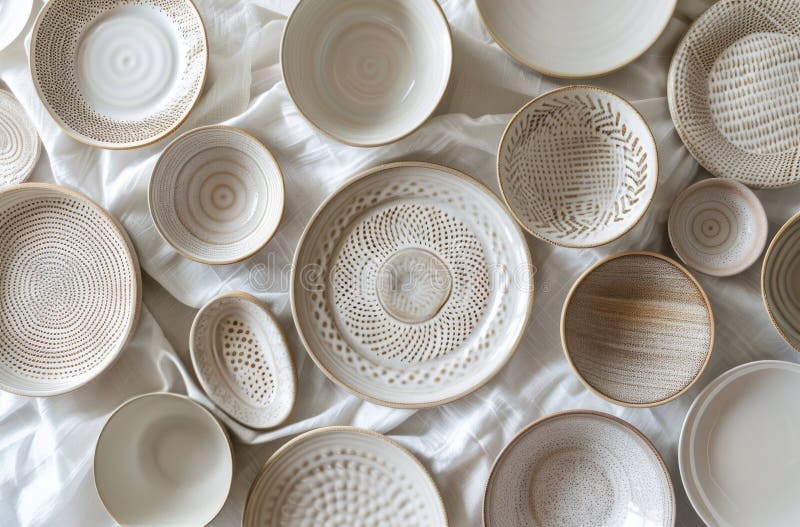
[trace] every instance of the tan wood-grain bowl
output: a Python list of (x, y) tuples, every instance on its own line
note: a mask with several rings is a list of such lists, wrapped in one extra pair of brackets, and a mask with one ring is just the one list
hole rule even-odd
[(565, 300), (561, 320), (562, 344), (568, 361), (581, 382), (591, 391), (609, 402), (627, 407), (652, 407), (672, 401), (687, 391), (701, 375), (711, 355), (714, 341), (714, 321), (710, 303), (701, 286), (685, 268), (670, 258), (655, 252), (623, 252), (604, 259), (590, 267), (576, 282)]

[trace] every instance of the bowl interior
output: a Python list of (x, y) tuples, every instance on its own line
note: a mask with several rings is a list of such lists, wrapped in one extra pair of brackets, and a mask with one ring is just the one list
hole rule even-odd
[(209, 127), (195, 130), (181, 136), (164, 151), (153, 172), (150, 187), (150, 207), (156, 226), (167, 241), (188, 257), (210, 263), (225, 263), (246, 257), (258, 250), (272, 237), (281, 220), (284, 203), (284, 188), (280, 170), (275, 160), (259, 140), (235, 129), (226, 127)]
[(650, 253), (632, 253), (613, 258), (599, 265), (581, 278), (566, 301), (563, 316), (563, 335), (565, 350), (581, 380), (601, 395), (617, 403), (633, 406), (650, 406), (663, 403), (686, 390), (701, 373), (711, 352), (713, 340), (713, 320), (708, 302), (700, 287), (686, 271), (670, 260)]
[(521, 224), (533, 234), (553, 244), (574, 247), (596, 246), (616, 239), (635, 225), (648, 207), (656, 188), (658, 166), (655, 142), (647, 124), (632, 106), (615, 94), (589, 87), (576, 86), (552, 91), (536, 99), (514, 116), (502, 138), (498, 158), (498, 172), (501, 189), (508, 204)]
[(452, 50), (448, 24), (435, 1), (429, 0), (302, 0), (287, 23), (282, 50), (282, 64), (287, 88), (300, 111), (321, 130), (345, 142), (356, 144), (373, 144), (389, 142), (414, 130), (433, 112), (444, 92), (449, 79), (452, 60)]
[(227, 498), (232, 479), (233, 466), (231, 449), (224, 430), (210, 413), (189, 399), (171, 394), (152, 394), (129, 401), (113, 414), (102, 431), (97, 444), (95, 458), (95, 475), (97, 488), (101, 499), (111, 515), (122, 525), (207, 525), (219, 511)]
[(772, 320), (784, 338), (796, 349), (800, 350), (800, 222), (797, 215), (787, 222), (775, 237), (766, 255), (763, 270), (763, 295)]

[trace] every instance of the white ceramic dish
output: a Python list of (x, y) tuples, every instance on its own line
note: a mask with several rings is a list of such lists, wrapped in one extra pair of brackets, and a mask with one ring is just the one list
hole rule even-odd
[(788, 220), (775, 235), (765, 254), (761, 274), (761, 290), (764, 304), (772, 322), (784, 339), (797, 350), (800, 351), (800, 212)]
[(677, 48), (673, 57), (667, 81), (669, 109), (677, 131), (691, 154), (713, 175), (737, 180), (753, 188), (777, 188), (800, 183), (800, 100), (794, 87), (800, 77), (800, 1), (743, 0), (719, 0), (694, 22)]
[(253, 428), (275, 427), (288, 417), (294, 406), (296, 395), (295, 369), (282, 330), (266, 306), (256, 298), (246, 293), (235, 292), (218, 296), (206, 304), (196, 315), (190, 333), (190, 352), (194, 369), (203, 388), (213, 402), (230, 416), (242, 423)]
[(86, 2), (79, 0), (50, 0), (40, 11), (32, 32), (30, 66), (34, 84), (45, 107), (56, 122), (74, 138), (91, 146), (114, 149), (137, 148), (156, 142), (175, 130), (186, 118), (198, 100), (205, 80), (208, 58), (208, 46), (203, 22), (192, 0), (112, 0), (100, 2)]
[(25, 27), (30, 16), (33, 4), (33, 0), (0, 0), (0, 52), (16, 40)]
[(208, 410), (185, 396), (169, 393), (152, 393), (133, 398), (122, 405), (109, 417), (98, 438), (94, 458), (94, 479), (99, 496), (108, 513), (121, 525), (136, 526), (205, 526), (216, 516), (226, 501), (233, 480), (233, 449), (225, 429)]
[(350, 427), (327, 427), (307, 432), (284, 445), (266, 463), (252, 485), (246, 500), (242, 527), (260, 527), (266, 525), (285, 527), (329, 526), (334, 527), (367, 526), (446, 527), (449, 521), (437, 486), (421, 463), (410, 453), (396, 443), (377, 433)]
[(313, 360), (331, 379), (358, 396), (380, 404), (398, 407), (424, 407), (442, 404), (468, 394), (489, 381), (510, 359), (523, 333), (533, 305), (533, 264), (524, 236), (498, 199), (487, 188), (460, 172), (436, 165), (408, 162), (375, 167), (352, 180), (321, 205), (309, 223), (299, 243), (292, 270), (291, 293), (293, 314), (300, 336)]
[(453, 52), (449, 25), (437, 2), (431, 0), (300, 0), (286, 23), (281, 50), (281, 64), (287, 88), (298, 109), (318, 129), (344, 143), (359, 146), (373, 146), (398, 140), (414, 131), (431, 115), (444, 95), (450, 76)]
[(645, 120), (631, 104), (613, 93), (591, 86), (567, 86), (550, 91), (534, 99), (513, 116), (502, 136), (497, 156), (497, 173), (502, 196), (521, 225), (530, 233), (551, 244), (575, 248), (594, 247), (615, 240), (633, 228), (647, 210), (655, 193), (658, 177), (658, 160), (655, 140)]
[(185, 257), (207, 264), (225, 264), (243, 260), (264, 247), (277, 230), (284, 211), (285, 192), (282, 174), (275, 158), (257, 138), (238, 128), (215, 125), (192, 130), (178, 137), (164, 150), (154, 168), (149, 187), (149, 204), (151, 215), (162, 237)]
[(652, 0), (644, 3), (639, 0), (594, 0), (590, 2), (583, 0), (477, 0), (477, 6), (486, 27), (496, 42), (518, 61), (544, 74), (560, 77), (587, 77), (601, 75), (622, 67), (636, 59), (652, 45), (667, 26), (678, 0)]
[(629, 526), (646, 527), (672, 527), (675, 523), (675, 496), (668, 471), (655, 447), (633, 426), (615, 417), (598, 412), (580, 410), (550, 415), (526, 427), (504, 448), (493, 466), (485, 492), (483, 514), (485, 527), (550, 527), (573, 526), (609, 527)]
[(759, 258), (767, 243), (768, 221), (764, 209), (757, 196), (742, 184), (732, 180), (714, 178), (701, 181), (688, 187), (677, 197), (670, 210), (668, 226), (669, 238), (678, 256), (690, 267), (707, 274), (717, 276), (731, 276), (748, 268)]
[(722, 527), (750, 527), (756, 525), (779, 527), (796, 527), (800, 513), (800, 473), (797, 466), (798, 439), (800, 432), (800, 365), (781, 361), (758, 361), (736, 367), (723, 374), (707, 386), (698, 396), (687, 414), (680, 436), (678, 456), (681, 477), (688, 496), (696, 511), (706, 524)]
[(124, 348), (136, 326), (141, 298), (141, 278), (136, 256), (124, 230), (107, 212), (83, 195), (52, 184), (26, 183), (0, 190), (0, 389), (27, 396), (50, 396), (64, 393), (84, 385), (110, 366)]
[(41, 143), (37, 132), (22, 106), (11, 93), (0, 89), (0, 187), (21, 183), (27, 180), (37, 163), (41, 153)]

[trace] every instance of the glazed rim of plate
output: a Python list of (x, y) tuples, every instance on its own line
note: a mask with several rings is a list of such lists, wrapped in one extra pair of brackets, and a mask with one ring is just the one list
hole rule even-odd
[[(521, 54), (513, 50), (511, 46), (499, 36), (499, 32), (488, 23), (488, 18), (481, 7), (484, 1), (477, 0), (476, 4), (478, 13), (484, 27), (495, 42), (510, 56), (517, 62), (542, 74), (554, 77), (569, 79), (589, 78), (605, 75), (621, 69), (630, 64), (643, 55), (648, 49), (652, 47), (667, 27), (677, 6), (677, 0), (671, 0), (672, 6), (662, 25), (649, 42), (634, 54), (625, 60), (613, 65), (602, 69), (583, 72), (555, 71), (524, 57)], [(493, 5), (494, 9), (500, 7)]]
[[(789, 323), (786, 321), (778, 321), (777, 307), (771, 304), (770, 297), (767, 292), (767, 274), (769, 271), (769, 265), (777, 253), (775, 251), (783, 236), (793, 227), (797, 227), (798, 222), (800, 222), (800, 211), (789, 218), (774, 236), (769, 245), (764, 256), (761, 273), (761, 292), (764, 305), (772, 323), (783, 339), (797, 351), (800, 352), (800, 340), (796, 340), (789, 337), (788, 333), (792, 332), (800, 334), (800, 322), (797, 328), (786, 328), (782, 327), (783, 322)], [(782, 319), (784, 315), (780, 315)]]
[[(9, 126), (7, 130), (12, 131), (20, 142), (24, 142), (24, 139), (18, 134), (27, 131), (29, 137), (33, 136), (33, 154), (28, 160), (24, 169), (13, 184), (23, 183), (29, 178), (36, 167), (41, 155), (41, 141), (37, 131), (25, 112), (24, 108), (16, 97), (10, 92), (0, 88), (0, 105), (4, 104), (1, 100), (6, 99), (10, 105), (14, 106), (20, 119), (25, 118), (23, 123), (17, 122), (5, 123), (0, 119), (0, 125), (4, 130), (0, 130), (0, 138), (5, 134), (5, 126)], [(6, 154), (17, 156), (11, 161), (19, 161), (21, 152), (16, 144), (16, 149), (10, 152), (0, 152), (0, 164), (8, 163), (10, 159), (2, 156)], [(0, 185), (2, 185), (2, 168), (0, 165)], [(21, 130), (26, 127), (29, 130)]]
[[(501, 370), (510, 359), (519, 344), (532, 311), (534, 294), (532, 257), (523, 233), (494, 194), (480, 182), (452, 168), (423, 162), (398, 162), (372, 168), (352, 178), (321, 204), (309, 221), (299, 241), (293, 262), (291, 280), (291, 307), (298, 333), (309, 355), (328, 378), (347, 391), (361, 398), (380, 405), (398, 408), (422, 408), (440, 405), (465, 396), (482, 387)], [(517, 304), (524, 303), (524, 313), (511, 317), (504, 302), (491, 309), (492, 318), (511, 319), (503, 335), (510, 342), (503, 352), (494, 352), (488, 359), (481, 355), (494, 350), (488, 338), (496, 338), (495, 330), (488, 336), (470, 337), (488, 323), (486, 314), (481, 315), (468, 338), (439, 357), (423, 357), (418, 361), (380, 364), (374, 356), (366, 357), (352, 349), (348, 341), (352, 335), (342, 335), (335, 316), (329, 310), (328, 292), (337, 292), (329, 284), (329, 274), (325, 268), (345, 243), (331, 238), (324, 246), (329, 255), (325, 261), (318, 259), (307, 269), (300, 267), (310, 250), (305, 246), (313, 231), (319, 231), (320, 218), (326, 214), (346, 212), (351, 218), (349, 224), (341, 223), (326, 226), (339, 232), (339, 238), (346, 239), (348, 233), (356, 230), (353, 224), (359, 219), (374, 217), (391, 205), (415, 207), (413, 188), (421, 189), (414, 179), (428, 180), (431, 176), (451, 194), (468, 192), (474, 198), (485, 198), (494, 215), (506, 219), (501, 226), (509, 240), (514, 239), (513, 247), (505, 246), (505, 240), (495, 240), (502, 249), (518, 258), (515, 276), (503, 265), (494, 265), (492, 282), (499, 293), (489, 288), (486, 295), (504, 296), (517, 287), (519, 298)], [(417, 395), (415, 402), (408, 402), (409, 394), (414, 393), (412, 383), (439, 382), (438, 368), (447, 367), (448, 362), (462, 362), (465, 348), (468, 354), (460, 368), (452, 367), (450, 371), (459, 374), (459, 378), (449, 385), (429, 391), (440, 395)], [(356, 189), (363, 194), (382, 193), (387, 200), (379, 204), (365, 197), (345, 210), (347, 201), (354, 201), (346, 192)], [(359, 390), (356, 383), (377, 382), (371, 379), (389, 375), (396, 376), (402, 382), (383, 381), (380, 386), (373, 384), (366, 390)], [(382, 179), (374, 179), (392, 171), (409, 171), (404, 175), (395, 177), (395, 183), (381, 184)], [(306, 325), (321, 323), (325, 333), (321, 335), (303, 330)], [(339, 346), (326, 343), (320, 351), (311, 342), (329, 339), (339, 342)], [(391, 387), (394, 391), (391, 398), (379, 393)], [(464, 387), (456, 393), (447, 393), (449, 386)], [(442, 209), (439, 218), (452, 216), (448, 209)], [(441, 320), (438, 313), (423, 323)], [(469, 203), (479, 216), (481, 212), (476, 203)], [(488, 372), (481, 372), (482, 363), (492, 367)], [(499, 250), (483, 252), (485, 259)], [(396, 180), (401, 177), (405, 183), (402, 190)], [(478, 381), (464, 381), (467, 376), (478, 377)], [(403, 321), (394, 319), (397, 327), (402, 328)], [(404, 373), (400, 365), (414, 368)], [(398, 388), (407, 379), (410, 387)], [(352, 361), (337, 356), (345, 353)], [(313, 309), (318, 316), (311, 321)], [(443, 369), (440, 377), (448, 380)], [(341, 372), (347, 378), (340, 378), (336, 372)], [(464, 228), (467, 238), (472, 231)], [(435, 199), (445, 199), (440, 192)], [(488, 220), (481, 224), (489, 228)], [(497, 316), (498, 310), (507, 316)]]
[(276, 462), (287, 452), (306, 441), (322, 435), (340, 432), (358, 434), (384, 442), (406, 457), (421, 473), (429, 482), (433, 490), (441, 511), (445, 519), (444, 527), (449, 525), (446, 509), (439, 488), (431, 474), (418, 458), (407, 449), (395, 441), (379, 433), (366, 429), (350, 426), (340, 426), (336, 425), (318, 428), (306, 432), (289, 441), (279, 448), (265, 463), (251, 483), (245, 502), (243, 516), (243, 526), (248, 507), (253, 499), (253, 494), (259, 481)]
[[(254, 255), (266, 246), (278, 231), (285, 209), (285, 184), (281, 168), (273, 154), (261, 140), (243, 129), (226, 125), (209, 125), (187, 131), (173, 140), (160, 155), (153, 169), (148, 191), (148, 207), (157, 229), (162, 238), (182, 256), (197, 262), (212, 265), (222, 265), (240, 262)], [(251, 158), (257, 166), (259, 161), (268, 161), (272, 164), (280, 192), (279, 202), (281, 210), (275, 216), (274, 225), (268, 225), (268, 230), (262, 225), (269, 217), (268, 203), (266, 202), (262, 217), (258, 219), (259, 225), (243, 238), (229, 244), (216, 244), (211, 241), (201, 239), (189, 230), (177, 215), (177, 207), (173, 206), (166, 209), (158, 204), (156, 197), (159, 192), (171, 192), (174, 199), (176, 188), (170, 185), (178, 175), (173, 176), (162, 169), (172, 152), (181, 146), (184, 141), (193, 137), (208, 132), (217, 132), (238, 135), (263, 157), (259, 160)], [(230, 249), (240, 247), (241, 253), (217, 258), (209, 253), (215, 247)], [(184, 240), (192, 242), (198, 250), (204, 250), (205, 255), (194, 253), (173, 234), (173, 228), (179, 228)], [(220, 145), (211, 144), (210, 149)], [(237, 148), (244, 155), (248, 154), (242, 150)], [(226, 144), (227, 148), (235, 148)], [(186, 161), (192, 161), (191, 156)]]
[(485, 486), (482, 507), (482, 513), (484, 525), (489, 525), (487, 502), (492, 483), (495, 479), (501, 463), (516, 444), (527, 434), (541, 425), (553, 420), (575, 416), (596, 417), (606, 419), (621, 427), (639, 439), (649, 450), (658, 462), (663, 472), (664, 479), (670, 491), (672, 508), (670, 514), (671, 518), (675, 519), (676, 507), (674, 489), (668, 469), (660, 453), (648, 438), (638, 429), (630, 423), (617, 417), (603, 412), (591, 410), (571, 410), (551, 414), (540, 418), (529, 424), (516, 434), (512, 438), (504, 447), (493, 463)]
[(707, 525), (714, 525), (714, 517), (708, 517), (709, 512), (696, 483), (690, 475), (694, 471), (690, 465), (690, 434), (689, 427), (694, 428), (698, 414), (709, 400), (714, 398), (724, 387), (748, 374), (758, 370), (778, 368), (785, 369), (800, 370), (800, 365), (791, 362), (779, 360), (759, 360), (736, 366), (722, 373), (707, 385), (697, 396), (690, 406), (683, 423), (678, 442), (678, 451), (677, 456), (680, 476), (687, 496), (695, 511)]
[[(109, 516), (122, 526), (122, 523), (114, 515), (104, 502), (97, 483), (97, 447), (109, 423), (120, 411), (131, 403), (144, 398), (151, 397), (171, 397), (182, 400), (188, 401), (203, 411), (218, 428), (226, 439), (230, 455), (232, 470), (232, 475), (227, 494), (229, 495), (232, 487), (236, 469), (235, 462), (235, 452), (233, 444), (226, 429), (213, 413), (204, 406), (186, 395), (163, 391), (142, 394), (131, 398), (125, 401), (116, 408), (107, 418), (98, 436), (92, 458), (92, 470), (95, 489), (101, 503)], [(227, 499), (221, 505), (219, 509), (214, 516), (209, 522), (219, 515)]]
[[(707, 366), (712, 354), (715, 340), (715, 328), (713, 314), (710, 301), (702, 287), (689, 270), (678, 262), (668, 257), (658, 253), (646, 251), (627, 251), (603, 258), (592, 265), (582, 273), (573, 285), (566, 297), (562, 309), (560, 327), (563, 351), (573, 372), (584, 386), (590, 391), (599, 397), (614, 404), (632, 408), (647, 408), (661, 405), (676, 399), (688, 391), (699, 379)], [(630, 256), (641, 256), (657, 258), (671, 265), (683, 274), (696, 289), (702, 299), (708, 313), (709, 321), (709, 339), (708, 350), (702, 363), (693, 377), (682, 389), (666, 398), (652, 402), (640, 403), (635, 403), (617, 400), (602, 392), (587, 381), (578, 369), (572, 358), (567, 344), (566, 335), (567, 312), (574, 295), (585, 279), (602, 266), (614, 260)]]
[[(551, 90), (539, 95), (527, 103), (514, 114), (507, 125), (501, 137), (497, 152), (496, 174), (501, 198), (511, 214), (522, 228), (532, 235), (555, 246), (571, 248), (592, 248), (607, 244), (622, 237), (635, 227), (647, 212), (654, 198), (659, 179), (659, 160), (657, 143), (649, 125), (640, 112), (628, 101), (622, 97), (608, 90), (594, 86), (586, 85), (570, 85)], [(569, 91), (583, 92), (594, 91), (612, 99), (630, 112), (633, 117), (640, 121), (641, 128), (647, 133), (646, 137), (651, 142), (653, 155), (652, 168), (648, 170), (649, 174), (643, 184), (651, 188), (647, 201), (640, 208), (638, 215), (634, 218), (627, 220), (630, 224), (617, 234), (592, 243), (568, 243), (555, 239), (531, 227), (522, 219), (521, 214), (512, 207), (509, 197), (513, 195), (510, 189), (506, 189), (503, 183), (503, 153), (507, 145), (507, 141), (522, 115), (526, 113), (532, 106), (542, 104), (545, 99)], [(637, 136), (633, 148), (642, 149)], [(607, 120), (603, 122), (609, 123), (616, 122)], [(653, 181), (648, 181), (651, 176)]]
[[(682, 141), (698, 163), (715, 176), (735, 179), (753, 188), (781, 188), (800, 182), (800, 165), (796, 162), (800, 152), (800, 126), (797, 121), (800, 107), (795, 91), (789, 88), (800, 73), (800, 20), (797, 16), (798, 3), (757, 0), (720, 0), (709, 7), (690, 27), (675, 50), (670, 66), (667, 83), (668, 104), (673, 123)], [(752, 81), (742, 84), (742, 77)]]
[[(682, 191), (674, 201), (671, 207), (668, 222), (668, 235), (675, 252), (686, 265), (706, 274), (721, 277), (734, 275), (747, 269), (759, 258), (767, 243), (767, 225), (768, 221), (763, 206), (756, 195), (748, 188), (742, 184), (734, 180), (719, 178), (710, 178), (693, 184)], [(679, 207), (685, 206), (685, 200), (691, 197), (696, 191), (705, 191), (714, 186), (720, 187), (720, 192), (738, 192), (749, 210), (759, 217), (755, 221), (763, 225), (763, 238), (757, 245), (759, 251), (753, 251), (750, 257), (741, 259), (737, 264), (729, 268), (716, 268), (705, 264), (691, 253), (691, 243), (679, 242), (675, 232), (679, 227), (674, 224), (678, 221), (677, 214)]]
[(124, 253), (127, 261), (127, 268), (134, 274), (132, 286), (136, 293), (131, 298), (129, 322), (124, 329), (124, 338), (118, 339), (118, 344), (115, 349), (108, 353), (102, 361), (93, 368), (94, 372), (90, 375), (82, 377), (77, 384), (63, 383), (61, 387), (56, 390), (45, 390), (39, 389), (31, 391), (19, 389), (5, 385), (0, 386), (5, 391), (19, 395), (37, 397), (47, 397), (71, 392), (83, 386), (98, 376), (114, 363), (131, 339), (137, 324), (140, 312), (142, 289), (140, 268), (132, 242), (119, 222), (108, 212), (86, 195), (55, 184), (47, 183), (24, 183), (0, 189), (0, 199), (12, 193), (45, 192), (52, 196), (70, 199), (81, 203), (92, 210), (100, 218), (105, 221), (113, 233), (118, 237), (125, 249)]
[[(284, 332), (278, 321), (266, 305), (253, 295), (239, 291), (221, 294), (211, 299), (199, 310), (192, 323), (189, 339), (191, 361), (197, 377), (205, 392), (214, 403), (235, 421), (252, 428), (263, 429), (275, 427), (284, 422), (291, 414), (296, 404), (297, 398), (297, 379), (296, 366)], [(253, 305), (259, 312), (264, 314), (282, 338), (282, 344), (285, 348), (286, 356), (293, 380), (291, 387), (292, 392), (290, 404), (284, 416), (279, 420), (264, 426), (254, 426), (243, 421), (235, 416), (221, 405), (216, 403), (215, 398), (211, 396), (206, 374), (202, 374), (197, 356), (198, 352), (195, 344), (195, 340), (198, 329), (198, 322), (205, 313), (207, 309), (213, 307), (219, 300), (238, 298)], [(218, 365), (222, 376), (225, 376), (224, 368)], [(203, 353), (214, 354), (213, 350), (204, 350)], [(278, 385), (275, 390), (284, 390), (284, 386)], [(214, 333), (214, 327), (210, 331)]]
[(361, 141), (349, 139), (337, 133), (328, 126), (324, 126), (307, 111), (299, 101), (291, 88), (292, 83), (287, 78), (287, 38), (294, 16), (304, 4), (317, 0), (299, 0), (295, 6), (286, 22), (281, 41), (280, 58), (281, 71), (290, 97), (300, 114), (318, 130), (327, 136), (348, 146), (367, 147), (383, 146), (400, 140), (410, 135), (419, 129), (432, 116), (444, 97), (451, 78), (454, 52), (452, 30), (444, 12), (437, 0), (430, 0), (430, 4), (439, 15), (447, 33), (448, 48), (447, 53), (449, 54), (448, 69), (435, 103), (431, 105), (429, 110), (424, 117), (417, 124), (402, 132), (389, 137)]
[[(63, 28), (71, 26), (77, 30), (79, 21), (84, 23), (79, 30), (84, 31), (102, 16), (103, 8), (92, 10), (87, 6), (83, 20), (73, 12), (68, 15), (59, 14), (59, 9), (82, 4), (74, 0), (48, 0), (38, 13), (31, 34), (29, 65), (34, 87), (46, 110), (63, 131), (77, 141), (89, 146), (115, 150), (135, 149), (153, 144), (168, 136), (182, 125), (199, 101), (208, 72), (209, 52), (207, 31), (199, 10), (193, 0), (113, 0), (124, 7), (136, 6), (155, 9), (164, 14), (165, 6), (186, 9), (190, 15), (182, 18), (183, 22), (194, 25), (186, 30), (187, 35), (195, 28), (203, 37), (180, 48), (185, 58), (201, 54), (202, 62), (196, 65), (191, 61), (181, 64), (188, 76), (169, 90), (169, 101), (160, 101), (160, 109), (149, 115), (131, 120), (110, 117), (94, 109), (81, 93), (76, 73), (72, 76), (63, 74), (63, 67), (74, 72), (79, 43), (77, 32), (71, 40), (64, 39)], [(56, 25), (48, 31), (59, 37), (57, 42), (50, 42), (46, 49), (40, 49), (40, 36), (49, 23)], [(51, 53), (56, 67), (45, 66), (45, 61)], [(71, 116), (62, 115), (66, 110)], [(177, 106), (173, 110), (168, 105)]]

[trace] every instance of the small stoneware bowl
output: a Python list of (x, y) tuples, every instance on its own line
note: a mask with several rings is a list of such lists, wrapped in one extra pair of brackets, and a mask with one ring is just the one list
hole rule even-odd
[(602, 89), (590, 86), (568, 86), (545, 93), (524, 106), (511, 120), (500, 142), (497, 169), (501, 194), (517, 220), (528, 232), (553, 245), (581, 248), (598, 246), (617, 239), (633, 227), (645, 213), (654, 195), (657, 183), (658, 165), (656, 143), (648, 125), (636, 109), (621, 97)]
[(281, 48), (281, 66), (288, 91), (300, 112), (321, 131), (344, 143), (359, 146), (372, 146), (389, 143), (410, 134), (431, 115), (442, 98), (449, 81), (453, 57), (451, 33), (446, 19), (436, 0), (300, 0), (286, 24)]
[(226, 431), (210, 412), (187, 397), (170, 393), (152, 393), (133, 398), (122, 405), (111, 415), (98, 437), (94, 460), (94, 474), (98, 495), (109, 513), (120, 525), (161, 525), (204, 526), (216, 516), (226, 501), (231, 486), (233, 473), (233, 450)]
[(714, 324), (710, 303), (700, 285), (684, 267), (663, 255), (647, 252), (628, 252), (609, 257), (590, 267), (577, 281), (567, 296), (561, 318), (562, 342), (568, 361), (583, 384), (599, 396), (615, 404), (633, 407), (649, 407), (669, 402), (684, 393), (699, 377), (708, 362), (713, 348)]
[(684, 190), (677, 198), (671, 208), (668, 225), (669, 236), (676, 253), (686, 265), (701, 272), (716, 276), (730, 276), (745, 270), (756, 261), (763, 251), (767, 241), (768, 221), (763, 207), (756, 195), (742, 184), (732, 180), (713, 178), (698, 182)]
[(787, 221), (774, 237), (765, 254), (761, 276), (762, 297), (768, 313), (773, 323), (785, 340), (800, 352), (800, 212)]
[(201, 384), (211, 400), (234, 419), (252, 428), (264, 428), (276, 426), (285, 420), (291, 412), (296, 398), (295, 369), (283, 332), (266, 305), (247, 293), (235, 292), (216, 296), (196, 314), (190, 333), (190, 350), (193, 366)]
[(185, 257), (207, 264), (225, 264), (240, 261), (256, 253), (272, 238), (282, 218), (285, 196), (282, 173), (274, 157), (258, 139), (238, 128), (215, 125), (192, 130), (179, 137), (164, 150), (154, 168), (149, 187), (149, 207), (156, 227), (166, 241)]

